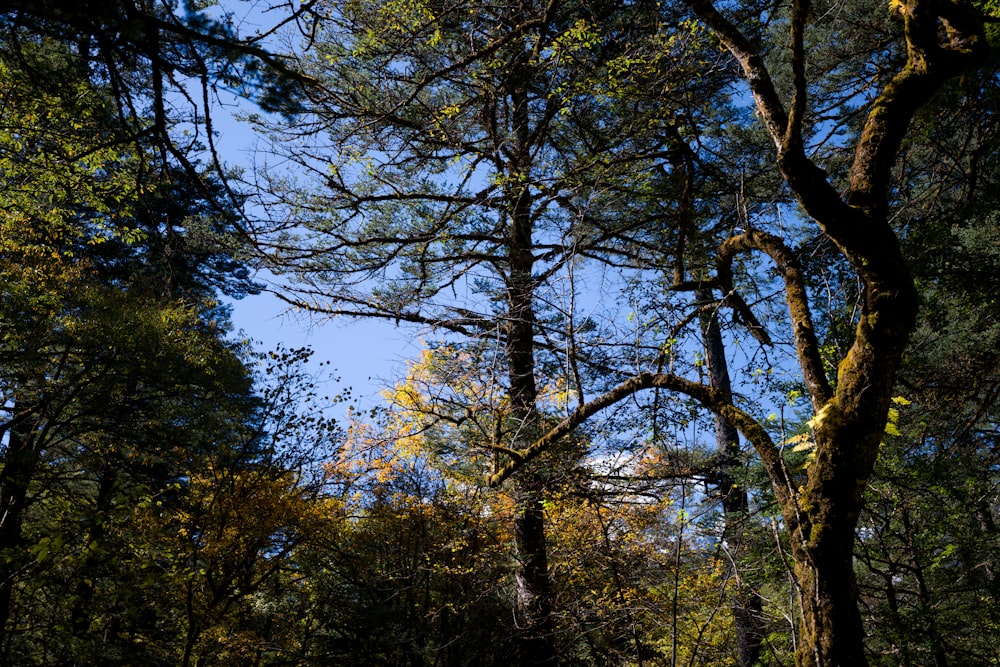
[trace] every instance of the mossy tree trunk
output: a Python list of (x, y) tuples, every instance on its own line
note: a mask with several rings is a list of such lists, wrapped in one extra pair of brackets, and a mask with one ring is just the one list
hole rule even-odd
[[(847, 194), (843, 198), (822, 170), (809, 159), (804, 148), (803, 131), (808, 88), (804, 39), (810, 4), (805, 0), (794, 1), (790, 20), (793, 93), (787, 111), (762, 60), (748, 39), (707, 0), (689, 0), (688, 4), (739, 62), (764, 122), (777, 148), (777, 166), (804, 209), (850, 264), (863, 288), (862, 305), (853, 343), (839, 365), (833, 387), (824, 372), (809, 311), (809, 301), (795, 256), (778, 238), (751, 232), (727, 241), (720, 253), (723, 265), (741, 251), (761, 251), (772, 257), (784, 277), (798, 356), (814, 410), (815, 459), (801, 488), (792, 484), (775, 453), (764, 456), (789, 532), (803, 609), (797, 664), (801, 667), (867, 665), (853, 563), (853, 542), (863, 491), (871, 475), (886, 424), (897, 367), (916, 320), (917, 292), (888, 219), (890, 173), (912, 117), (946, 81), (980, 62), (988, 50), (979, 18), (969, 6), (947, 0), (909, 0), (898, 4), (903, 20), (907, 62), (875, 98), (855, 147)], [(759, 451), (774, 446), (769, 442), (754, 442)]]
[(853, 561), (854, 537), (862, 500), (885, 431), (897, 368), (915, 324), (918, 302), (915, 286), (889, 218), (890, 177), (911, 119), (947, 81), (982, 63), (989, 52), (978, 12), (959, 0), (905, 0), (892, 4), (903, 22), (906, 63), (885, 85), (872, 102), (856, 141), (846, 188), (832, 184), (829, 175), (807, 156), (803, 130), (807, 108), (805, 33), (810, 7), (806, 0), (795, 0), (789, 17), (792, 94), (787, 108), (755, 44), (708, 0), (685, 0), (687, 5), (737, 61), (753, 96), (758, 114), (776, 146), (776, 166), (808, 217), (845, 258), (862, 288), (861, 306), (852, 344), (831, 379), (821, 357), (804, 276), (795, 253), (780, 236), (752, 229), (727, 239), (719, 248), (715, 285), (732, 294), (732, 264), (740, 254), (761, 253), (771, 258), (783, 280), (797, 357), (813, 410), (814, 457), (803, 482), (790, 474), (781, 451), (762, 424), (736, 406), (725, 390), (668, 373), (640, 373), (587, 403), (520, 453), (517, 461), (498, 471), (490, 481), (495, 484), (598, 412), (639, 391), (656, 387), (692, 396), (735, 427), (753, 444), (766, 470), (788, 532), (802, 608), (796, 663), (799, 667), (862, 667), (867, 664)]

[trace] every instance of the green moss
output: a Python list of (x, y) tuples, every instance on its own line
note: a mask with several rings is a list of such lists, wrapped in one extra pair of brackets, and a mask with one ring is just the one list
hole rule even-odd
[(820, 542), (824, 529), (824, 523), (813, 523), (810, 529), (809, 540), (809, 546), (815, 546)]

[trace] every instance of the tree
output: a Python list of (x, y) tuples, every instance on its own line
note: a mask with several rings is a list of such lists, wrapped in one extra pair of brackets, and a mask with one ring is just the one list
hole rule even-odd
[(311, 353), (307, 350), (279, 350), (249, 358), (255, 382), (253, 393), (229, 407), (218, 401), (214, 409), (231, 408), (216, 416), (201, 402), (202, 418), (188, 420), (184, 433), (190, 440), (182, 475), (173, 485), (140, 499), (132, 517), (136, 529), (118, 554), (141, 590), (142, 603), (156, 624), (140, 630), (157, 644), (165, 663), (187, 665), (206, 663), (240, 664), (289, 652), (298, 622), (272, 612), (271, 603), (281, 603), (281, 585), (295, 587), (296, 551), (320, 538), (326, 524), (320, 499), (324, 486), (320, 463), (331, 458), (340, 435), (337, 425), (323, 413), (343, 397), (322, 397), (315, 392), (315, 378), (304, 369)]
[(831, 382), (822, 361), (801, 270), (792, 250), (779, 236), (762, 230), (749, 230), (724, 242), (719, 249), (719, 278), (728, 282), (728, 264), (739, 254), (757, 251), (771, 257), (783, 278), (799, 363), (815, 414), (812, 424), (816, 455), (801, 485), (789, 472), (777, 447), (761, 425), (714, 390), (678, 377), (659, 374), (640, 375), (549, 433), (524, 455), (538, 451), (601, 406), (643, 387), (659, 386), (692, 395), (736, 425), (753, 444), (767, 470), (788, 531), (803, 608), (797, 665), (866, 664), (851, 550), (863, 492), (870, 477), (885, 427), (898, 364), (915, 322), (917, 299), (913, 280), (889, 220), (892, 169), (911, 119), (948, 81), (982, 62), (989, 51), (976, 9), (959, 3), (902, 3), (898, 10), (902, 17), (905, 60), (866, 107), (867, 115), (858, 132), (844, 139), (854, 149), (850, 169), (842, 175), (846, 194), (842, 198), (827, 173), (808, 156), (809, 143), (821, 129), (810, 112), (804, 42), (810, 6), (796, 2), (787, 21), (791, 35), (792, 99), (786, 108), (760, 50), (739, 27), (739, 17), (728, 18), (709, 2), (689, 2), (690, 7), (734, 57), (743, 72), (761, 118), (777, 148), (776, 165), (805, 212), (848, 263), (863, 289), (854, 337)]
[[(499, 455), (494, 485), (513, 475), (525, 493), (520, 544), (527, 555), (521, 609), (535, 609), (526, 647), (529, 662), (556, 661), (548, 636), (542, 520), (533, 461), (594, 415), (648, 390), (690, 397), (740, 430), (759, 456), (782, 514), (803, 606), (797, 660), (800, 665), (866, 664), (851, 546), (865, 493), (885, 431), (899, 365), (916, 320), (918, 296), (894, 221), (920, 180), (895, 172), (911, 122), (936, 95), (985, 62), (989, 50), (979, 8), (962, 2), (918, 0), (893, 4), (885, 19), (860, 20), (873, 9), (860, 6), (821, 27), (819, 6), (804, 2), (722, 10), (706, 0), (692, 0), (653, 12), (570, 6), (492, 7), (476, 15), (453, 5), (350, 7), (334, 16), (310, 63), (325, 88), (314, 93), (316, 125), (338, 152), (333, 157), (308, 145), (296, 155), (330, 191), (330, 197), (288, 198), (291, 230), (273, 242), (275, 263), (311, 280), (294, 302), (331, 314), (369, 315), (436, 326), (461, 335), (495, 332), (517, 429), (502, 430), (490, 445)], [(779, 336), (795, 352), (777, 366), (794, 364), (809, 405), (813, 456), (807, 467), (797, 467), (784, 456), (784, 433), (739, 395), (702, 380), (676, 343), (704, 309), (698, 293), (721, 292), (717, 305), (732, 309), (743, 331), (766, 346)], [(607, 363), (605, 341), (579, 336), (573, 307), (550, 319), (535, 304), (560, 301), (543, 295), (580, 256), (635, 265), (634, 283), (654, 294), (666, 282), (668, 294), (638, 330), (633, 365)], [(641, 60), (619, 60), (630, 36), (624, 17), (652, 16), (643, 46), (681, 64), (662, 75), (675, 88), (644, 103), (659, 110), (658, 132), (639, 132), (618, 144), (606, 144), (600, 127), (621, 138), (631, 119), (657, 120), (648, 114), (628, 115), (597, 82), (643, 82)], [(813, 311), (822, 308), (798, 255), (813, 247), (832, 254), (838, 269), (860, 284), (856, 314), (843, 348), (823, 346)], [(537, 417), (537, 358), (569, 349), (553, 366), (567, 369), (580, 404), (551, 430)], [(685, 158), (733, 183), (746, 174), (712, 155), (733, 151), (755, 166), (749, 188), (739, 191), (735, 217), (705, 205), (711, 191), (689, 178), (684, 196)], [(694, 64), (713, 73), (712, 40), (730, 54), (744, 84), (732, 88), (724, 75), (701, 87), (682, 85)], [(698, 216), (608, 203), (608, 193), (648, 202), (655, 186), (661, 198), (703, 204)], [(741, 295), (756, 283), (786, 297), (785, 323), (775, 318), (778, 305), (763, 297), (766, 317), (758, 317)], [(762, 133), (775, 149), (770, 169), (762, 164), (753, 132)], [(459, 298), (478, 289), (502, 304), (499, 318), (481, 307), (487, 300)], [(762, 187), (773, 174), (785, 184), (770, 201), (762, 201)], [(640, 188), (621, 185), (644, 168), (655, 174)], [(656, 263), (625, 249), (657, 243)], [(734, 108), (751, 99), (760, 123)], [(678, 280), (662, 281), (665, 266), (679, 266)], [(300, 124), (298, 137), (309, 141), (313, 127)], [(704, 106), (687, 104), (687, 95), (700, 95)], [(776, 267), (769, 277), (757, 254)]]
[[(723, 542), (731, 547), (733, 570), (730, 574), (737, 578), (733, 604), (733, 616), (736, 629), (738, 662), (743, 667), (753, 666), (761, 653), (763, 639), (761, 616), (762, 604), (758, 591), (738, 571), (738, 565), (743, 559), (749, 532), (749, 496), (746, 483), (739, 476), (741, 452), (738, 431), (720, 414), (714, 414), (713, 419), (716, 449), (722, 461), (714, 480), (717, 484), (724, 516)], [(701, 327), (710, 386), (724, 396), (733, 397), (724, 341), (716, 312), (702, 315)], [(703, 292), (698, 296), (707, 303), (712, 301), (711, 293)]]
[[(92, 291), (86, 286), (67, 295), (66, 287), (88, 279), (84, 265), (72, 260), (72, 248), (84, 238), (107, 238), (114, 230), (102, 224), (119, 211), (111, 209), (118, 196), (129, 197), (131, 181), (122, 175), (120, 154), (110, 150), (91, 150), (93, 138), (114, 133), (104, 123), (104, 99), (72, 75), (72, 63), (60, 49), (39, 48), (24, 55), (29, 64), (45, 63), (52, 74), (52, 88), (37, 90), (25, 72), (2, 63), (3, 96), (11, 121), (2, 136), (6, 203), (2, 220), (4, 245), (3, 270), (5, 281), (3, 374), (7, 439), (2, 477), (3, 520), (0, 524), (0, 548), (8, 559), (19, 546), (28, 485), (34, 477), (48, 429), (44, 425), (62, 411), (64, 395), (44, 389), (46, 382), (56, 386), (64, 381), (61, 353), (66, 352), (67, 321)], [(6, 624), (14, 576), (8, 574), (0, 584), (0, 629)], [(98, 229), (88, 231), (69, 224), (75, 215)], [(17, 573), (19, 558), (8, 561), (8, 572)], [(103, 169), (107, 177), (94, 178)]]
[[(302, 67), (320, 86), (308, 90), (310, 106), (285, 126), (273, 127), (276, 154), (302, 168), (301, 180), (273, 173), (265, 206), (288, 214), (261, 240), (269, 267), (292, 277), (279, 293), (296, 305), (329, 315), (383, 318), (431, 327), (451, 339), (461, 339), (496, 366), (492, 376), (494, 429), (483, 433), (479, 445), (492, 451), (498, 463), (537, 438), (542, 426), (538, 381), (541, 375), (561, 376), (580, 401), (593, 385), (605, 385), (603, 350), (583, 341), (602, 338), (593, 318), (580, 320), (582, 285), (575, 276), (590, 256), (611, 254), (615, 261), (630, 261), (624, 242), (616, 249), (609, 239), (626, 236), (663, 212), (628, 214), (627, 197), (636, 190), (621, 183), (655, 163), (664, 143), (677, 140), (672, 123), (656, 123), (656, 137), (627, 135), (633, 115), (618, 121), (594, 96), (590, 85), (606, 85), (611, 107), (628, 97), (608, 72), (611, 59), (619, 70), (629, 66), (628, 40), (656, 32), (656, 13), (640, 5), (622, 13), (610, 5), (519, 3), (424, 5), (358, 3), (333, 10), (303, 55)], [(518, 546), (517, 606), (525, 665), (556, 662), (542, 500), (548, 483), (543, 466), (533, 466), (512, 482), (520, 489), (514, 539)], [(691, 65), (668, 71), (661, 78), (682, 85)], [(592, 214), (608, 202), (617, 215)], [(621, 134), (599, 129), (611, 122)], [(665, 63), (649, 66), (659, 74)]]
[[(288, 629), (260, 610), (257, 599), (287, 575), (290, 553), (315, 530), (314, 502), (321, 486), (311, 457), (326, 456), (336, 432), (306, 385), (302, 352), (272, 355), (271, 371), (255, 374), (245, 346), (226, 341), (227, 311), (217, 300), (222, 293), (237, 298), (257, 290), (240, 256), (239, 197), (227, 188), (214, 154), (211, 121), (171, 113), (196, 78), (205, 96), (237, 67), (248, 76), (246, 91), (261, 92), (279, 64), (252, 41), (240, 41), (225, 21), (155, 3), (86, 3), (71, 8), (59, 3), (8, 3), (0, 12), (0, 98), (4, 111), (0, 137), (0, 393), (3, 397), (0, 419), (0, 664), (179, 664), (256, 659), (273, 651), (268, 641)], [(204, 135), (216, 170), (204, 169), (198, 159)]]
[[(308, 544), (297, 557), (310, 585), (302, 612), (311, 627), (303, 642), (304, 658), (331, 662), (359, 660), (371, 665), (462, 664), (503, 665), (516, 650), (515, 634), (505, 590), (509, 588), (507, 559), (512, 503), (485, 495), (453, 478), (439, 467), (431, 450), (422, 448), (408, 425), (394, 418), (379, 424), (353, 422), (343, 447), (326, 468), (331, 492), (323, 509), (329, 525), (323, 537)], [(398, 447), (395, 437), (407, 439), (407, 445)]]
[[(277, 19), (274, 25), (250, 35), (240, 35), (232, 14), (213, 11), (215, 3), (183, 3), (182, 10), (173, 2), (81, 2), (70, 6), (60, 2), (26, 2), (18, 0), (6, 3), (0, 14), (0, 24), (5, 28), (4, 57), (14, 63), (40, 40), (62, 44), (74, 53), (79, 74), (108, 87), (120, 124), (116, 141), (133, 148), (146, 159), (158, 159), (164, 167), (170, 161), (194, 177), (200, 172), (193, 157), (207, 150), (217, 176), (225, 174), (215, 148), (212, 97), (227, 89), (270, 110), (285, 109), (291, 104), (290, 88), (297, 75), (265, 47), (285, 25), (296, 25), (307, 33), (312, 17), (310, 4), (296, 8), (283, 2), (269, 8)], [(43, 67), (32, 71), (28, 71), (44, 80), (50, 73)], [(221, 205), (232, 205), (232, 193), (227, 192)], [(177, 132), (178, 125), (183, 125), (190, 132)]]
[[(34, 629), (24, 629), (24, 605), (31, 591), (50, 591), (46, 577), (73, 537), (86, 538), (85, 547), (72, 555), (66, 604), (48, 607), (71, 632), (64, 646), (82, 648), (92, 625), (90, 608), (103, 559), (120, 537), (113, 532), (115, 505), (173, 485), (188, 461), (205, 453), (182, 432), (213, 401), (224, 411), (246, 398), (250, 388), (244, 363), (222, 339), (226, 324), (216, 301), (217, 289), (239, 296), (255, 289), (242, 265), (233, 258), (234, 213), (202, 193), (214, 184), (210, 178), (161, 162), (158, 169), (149, 168), (147, 147), (131, 141), (108, 87), (95, 82), (78, 50), (15, 30), (3, 37), (0, 82), (5, 124), (0, 138), (3, 187), (0, 322), (3, 334), (0, 362), (4, 440), (0, 485), (0, 547), (5, 569), (0, 585), (0, 655), (4, 664), (33, 660)], [(198, 421), (208, 429), (208, 416)]]
[[(92, 611), (85, 606), (102, 578), (101, 555), (106, 555), (121, 538), (112, 531), (123, 510), (146, 493), (158, 494), (175, 482), (186, 462), (200, 453), (186, 447), (180, 425), (203, 410), (203, 401), (225, 402), (231, 392), (247, 389), (242, 368), (222, 345), (208, 346), (203, 328), (189, 309), (160, 307), (106, 293), (99, 310), (91, 299), (78, 311), (79, 317), (61, 317), (55, 322), (68, 328), (73, 334), (44, 340), (44, 352), (53, 362), (40, 367), (12, 389), (21, 400), (12, 433), (25, 434), (10, 440), (4, 453), (4, 486), (17, 492), (6, 496), (8, 513), (4, 522), (4, 554), (7, 565), (4, 656), (8, 665), (32, 661), (26, 649), (39, 637), (23, 626), (31, 591), (45, 591), (48, 576), (70, 551), (78, 578), (57, 578), (61, 585), (72, 582), (73, 590), (61, 612), (70, 612), (66, 622), (81, 639), (88, 631)], [(78, 541), (86, 537), (86, 541), (77, 552)]]

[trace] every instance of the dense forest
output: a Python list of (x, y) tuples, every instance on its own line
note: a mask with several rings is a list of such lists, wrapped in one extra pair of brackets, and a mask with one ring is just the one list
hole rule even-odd
[[(1000, 666), (1000, 117), (1000, 10), (993, 0), (496, 0), (182, 0), (5, 0), (0, 14), (0, 667), (41, 665), (702, 666)], [(269, 351), (231, 325), (231, 302), (268, 292), (317, 323), (377, 320), (422, 340), (422, 352), (363, 410), (335, 380), (337, 363), (292, 344)], [(254, 151), (221, 150), (226, 102), (234, 98)], [(344, 360), (375, 352), (344, 348)]]

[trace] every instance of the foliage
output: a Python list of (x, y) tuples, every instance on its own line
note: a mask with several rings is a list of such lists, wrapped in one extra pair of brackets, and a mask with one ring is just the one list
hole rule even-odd
[[(3, 16), (17, 25), (3, 38), (0, 62), (0, 181), (3, 193), (0, 223), (0, 391), (3, 397), (0, 521), (0, 664), (190, 664), (208, 656), (245, 659), (247, 637), (263, 638), (247, 600), (285, 563), (284, 554), (309, 530), (308, 507), (318, 488), (306, 477), (312, 456), (318, 456), (336, 435), (304, 387), (301, 352), (275, 355), (271, 377), (256, 376), (246, 351), (224, 340), (226, 311), (217, 302), (220, 290), (238, 296), (256, 290), (236, 252), (233, 211), (221, 208), (207, 189), (222, 187), (194, 169), (194, 156), (152, 166), (156, 144), (132, 135), (117, 87), (91, 70), (83, 34), (70, 44), (22, 31), (23, 9)], [(253, 514), (244, 510), (257, 497)]]
[[(0, 10), (0, 515), (0, 664), (726, 665), (988, 664), (996, 659), (1000, 606), (993, 554), (997, 548), (997, 118), (995, 6), (958, 0), (713, 3), (325, 1), (286, 6), (274, 29), (240, 36), (231, 9), (151, 2), (15, 2)], [(219, 297), (254, 294), (249, 257), (269, 268), (288, 302), (321, 314), (373, 317), (426, 328), (435, 339), (367, 420), (352, 412), (342, 433), (328, 412), (348, 396), (322, 397), (305, 349), (258, 354), (224, 337), (229, 323)], [(227, 88), (283, 114), (252, 118), (273, 144), (238, 192), (216, 153), (211, 94)]]

